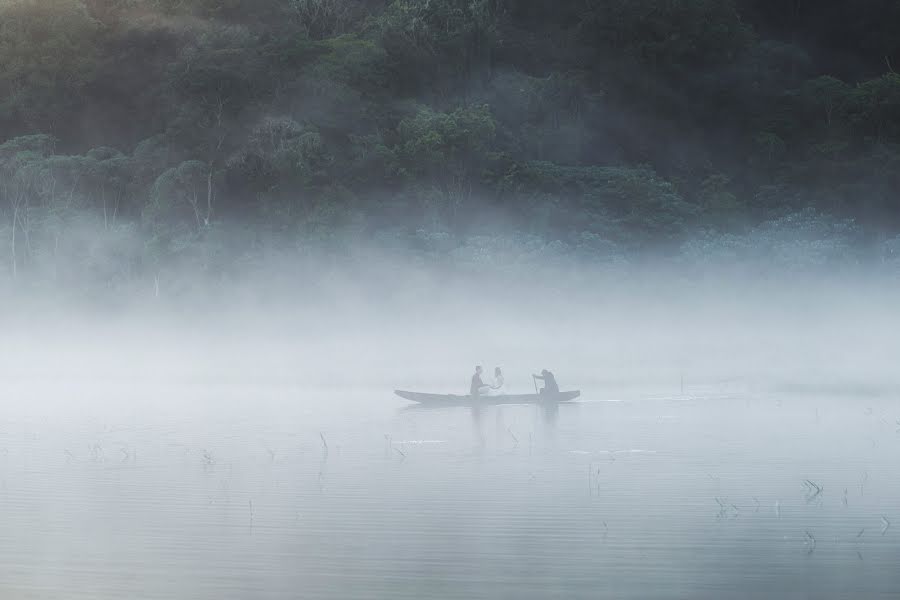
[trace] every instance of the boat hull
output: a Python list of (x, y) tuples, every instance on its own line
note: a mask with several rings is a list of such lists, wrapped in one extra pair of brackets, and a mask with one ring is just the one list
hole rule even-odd
[(440, 406), (478, 406), (512, 404), (549, 404), (563, 402), (569, 402), (580, 396), (580, 391), (564, 391), (552, 394), (523, 394), (492, 396), (478, 396), (443, 394), (435, 394), (395, 390), (395, 394), (400, 397), (423, 405)]

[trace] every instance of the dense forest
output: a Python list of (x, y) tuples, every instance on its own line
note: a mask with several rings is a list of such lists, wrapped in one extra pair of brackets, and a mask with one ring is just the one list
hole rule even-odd
[(152, 0), (0, 0), (0, 279), (13, 286), (65, 283), (102, 288), (175, 282), (180, 268), (222, 279), (269, 257), (347, 256), (355, 246), (397, 251), (428, 261), (483, 267), (567, 257), (597, 264), (621, 264), (647, 255), (686, 261), (752, 258), (768, 261), (865, 261), (892, 264), (900, 250), (900, 35), (900, 3), (891, 0), (839, 1), (810, 4), (794, 0)]

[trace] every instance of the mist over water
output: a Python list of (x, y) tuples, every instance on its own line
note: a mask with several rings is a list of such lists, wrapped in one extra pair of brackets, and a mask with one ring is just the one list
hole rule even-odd
[[(769, 0), (626, 0), (535, 2), (507, 0), (0, 0), (0, 600), (459, 598), (897, 598), (898, 504), (900, 273), (900, 95), (899, 2), (780, 3)], [(549, 368), (575, 402), (429, 408), (406, 402), (394, 391), (466, 395), (477, 364), (489, 385), (498, 366), (510, 394), (537, 394), (535, 374)]]
[[(607, 278), (585, 271), (580, 285), (560, 289), (543, 278), (522, 282), (438, 277), (419, 279), (402, 269), (379, 285), (338, 278), (317, 296), (276, 295), (261, 303), (243, 300), (242, 291), (206, 305), (143, 302), (100, 317), (82, 309), (10, 310), (2, 354), (3, 415), (0, 424), (1, 590), (11, 597), (355, 598), (648, 597), (874, 596), (897, 589), (896, 563), (898, 427), (894, 287), (884, 281), (778, 280), (741, 285), (724, 273), (714, 280), (639, 274)], [(581, 389), (582, 397), (571, 405), (422, 409), (392, 395), (394, 389), (465, 394), (474, 364), (502, 367), (511, 392), (533, 392), (531, 373), (553, 369), (562, 389)]]

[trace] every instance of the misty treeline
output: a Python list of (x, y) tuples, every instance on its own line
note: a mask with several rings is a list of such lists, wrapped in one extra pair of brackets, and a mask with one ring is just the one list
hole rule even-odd
[(136, 0), (0, 0), (0, 269), (6, 282), (65, 282), (102, 288), (173, 281), (179, 272), (223, 278), (272, 256), (343, 256), (350, 240), (429, 261), (475, 266), (549, 264), (574, 258), (616, 266), (648, 253), (683, 261), (736, 260), (823, 264), (838, 260), (892, 262), (900, 241), (900, 77), (893, 68), (900, 65), (900, 4), (887, 0), (814, 4), (766, 0)]

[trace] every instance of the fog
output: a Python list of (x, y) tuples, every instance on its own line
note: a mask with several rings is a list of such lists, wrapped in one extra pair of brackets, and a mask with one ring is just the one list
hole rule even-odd
[[(900, 220), (897, 215), (900, 91), (893, 3), (810, 7), (764, 0), (528, 3), (491, 0), (155, 0), (0, 0), (0, 599), (326, 599), (867, 598), (899, 595), (900, 393)], [(477, 364), (489, 386), (502, 368), (507, 395), (466, 399)], [(561, 390), (579, 394), (571, 403), (538, 391), (541, 369), (552, 370)], [(445, 406), (407, 401), (396, 390), (447, 395)]]
[[(894, 502), (899, 492), (892, 475), (896, 459), (896, 285), (875, 270), (843, 274), (776, 272), (752, 279), (729, 269), (675, 270), (662, 263), (612, 269), (554, 263), (506, 273), (488, 268), (465, 271), (389, 258), (372, 250), (365, 260), (269, 278), (291, 268), (278, 264), (212, 287), (199, 272), (192, 294), (179, 296), (151, 286), (115, 304), (71, 303), (30, 290), (7, 301), (0, 369), (4, 407), (0, 436), (0, 501), (5, 539), (0, 589), (17, 597), (363, 598), (398, 597), (597, 597), (755, 597), (773, 590), (872, 594), (895, 587)], [(582, 391), (572, 404), (419, 410), (393, 395), (393, 389), (465, 394), (474, 365), (502, 366), (510, 392), (534, 392), (531, 374), (550, 367), (563, 388)]]
[(815, 273), (772, 273), (768, 278), (749, 278), (726, 271), (680, 273), (650, 265), (604, 271), (583, 266), (562, 270), (550, 266), (508, 274), (488, 269), (462, 273), (439, 267), (381, 260), (326, 270), (287, 271), (285, 278), (236, 280), (205, 291), (201, 274), (190, 297), (155, 295), (152, 288), (111, 308), (25, 292), (7, 303), (2, 370), (5, 381), (28, 377), (91, 380), (139, 378), (160, 381), (170, 379), (209, 382), (243, 379), (340, 388), (372, 385), (465, 391), (473, 364), (505, 367), (509, 385), (526, 390), (532, 388), (530, 373), (552, 365), (570, 386), (599, 391), (638, 385), (678, 390), (682, 378), (693, 383), (737, 382), (761, 391), (775, 384), (814, 388), (831, 385), (890, 389), (896, 382), (893, 365), (897, 350), (897, 283), (876, 273), (834, 276)]

